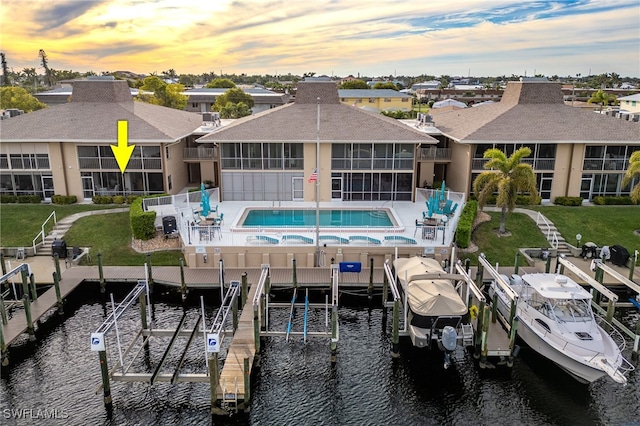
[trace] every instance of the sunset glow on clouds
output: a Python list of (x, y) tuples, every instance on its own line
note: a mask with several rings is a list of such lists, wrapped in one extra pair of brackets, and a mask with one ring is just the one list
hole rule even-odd
[(477, 75), (568, 75), (611, 72), (636, 77), (640, 75), (640, 6), (637, 0), (588, 0), (546, 1), (496, 0), (488, 1), (452, 0), (411, 1), (311, 0), (307, 2), (268, 0), (229, 1), (163, 0), (83, 0), (47, 1), (2, 0), (0, 10), (0, 48), (6, 55), (9, 66), (17, 71), (27, 67), (39, 67), (38, 50), (45, 49), (51, 68), (94, 72), (126, 70), (144, 74), (172, 69), (179, 73), (217, 73), (278, 74), (313, 72), (330, 75), (415, 75), (423, 74)]

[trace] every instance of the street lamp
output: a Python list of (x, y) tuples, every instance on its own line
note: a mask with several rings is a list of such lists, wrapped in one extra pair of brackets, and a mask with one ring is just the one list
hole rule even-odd
[(580, 247), (580, 243), (582, 238), (582, 235), (578, 233), (576, 236), (577, 244), (578, 247)]
[(442, 217), (441, 220), (443, 224), (443, 246), (445, 243), (446, 227), (448, 219), (448, 218), (446, 215)]

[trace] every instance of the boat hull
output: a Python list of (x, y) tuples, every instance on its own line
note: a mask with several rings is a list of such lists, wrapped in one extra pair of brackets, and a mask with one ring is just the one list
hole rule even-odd
[(592, 367), (576, 360), (566, 355), (562, 352), (552, 346), (538, 335), (525, 321), (521, 321), (517, 333), (526, 344), (532, 349), (541, 355), (553, 362), (580, 382), (586, 384), (596, 381), (606, 375), (604, 371)]

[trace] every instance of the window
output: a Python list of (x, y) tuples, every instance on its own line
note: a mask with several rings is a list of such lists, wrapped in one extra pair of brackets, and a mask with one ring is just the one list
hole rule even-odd
[(170, 174), (167, 178), (168, 191), (171, 191), (172, 189), (172, 177)]
[(165, 157), (166, 159), (170, 159), (170, 148), (171, 147), (167, 146), (165, 148)]

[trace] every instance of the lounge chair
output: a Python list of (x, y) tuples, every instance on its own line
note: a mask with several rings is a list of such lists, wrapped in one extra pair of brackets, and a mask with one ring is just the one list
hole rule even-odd
[(253, 241), (257, 241), (260, 243), (265, 242), (271, 244), (279, 244), (279, 240), (276, 238), (263, 235), (256, 235), (254, 236), (248, 236), (246, 241), (249, 243)]
[(303, 242), (308, 244), (312, 244), (314, 243), (314, 239), (300, 235), (290, 234), (286, 235), (282, 235), (282, 241), (292, 241)]
[(402, 242), (402, 243), (415, 245), (418, 243), (415, 239), (400, 235), (394, 235), (390, 236), (385, 236), (384, 239), (385, 242)]
[(341, 244), (347, 244), (349, 243), (349, 239), (333, 235), (321, 235), (318, 237), (320, 242), (321, 241), (333, 241), (337, 242)]
[(377, 239), (371, 237), (365, 236), (350, 236), (349, 239), (350, 243), (352, 241), (363, 241), (367, 243), (367, 244), (380, 245), (381, 241)]

